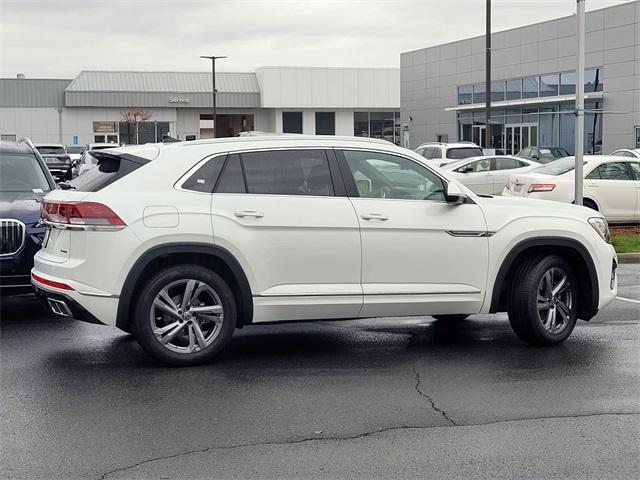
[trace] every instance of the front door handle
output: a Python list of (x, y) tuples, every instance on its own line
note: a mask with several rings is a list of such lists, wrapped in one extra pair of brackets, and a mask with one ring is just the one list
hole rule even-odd
[(376, 213), (370, 213), (368, 214), (363, 214), (362, 213), (361, 218), (365, 220), (372, 220), (387, 221), (388, 217), (382, 214)]
[(589, 187), (598, 187), (598, 185), (596, 184), (590, 183), (586, 185)]
[(256, 211), (248, 210), (244, 210), (246, 211), (238, 211), (234, 212), (235, 216), (241, 218), (248, 217), (261, 218), (265, 215), (263, 213)]

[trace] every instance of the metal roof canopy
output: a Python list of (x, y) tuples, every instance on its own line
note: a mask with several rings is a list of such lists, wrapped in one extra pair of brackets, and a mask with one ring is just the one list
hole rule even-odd
[[(166, 107), (205, 108), (211, 106), (211, 98), (212, 80), (210, 72), (153, 72), (131, 71), (82, 71), (65, 90), (65, 106), (120, 107)], [(260, 91), (256, 74), (252, 72), (240, 73), (221, 72), (216, 74), (216, 87), (218, 91), (218, 102), (221, 107), (242, 108), (258, 108), (260, 104)]]

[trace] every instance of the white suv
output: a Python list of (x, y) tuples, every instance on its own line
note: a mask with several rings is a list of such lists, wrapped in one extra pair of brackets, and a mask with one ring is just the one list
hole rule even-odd
[(484, 155), (483, 151), (480, 146), (470, 142), (442, 143), (440, 142), (428, 142), (420, 145), (415, 151), (426, 159), (432, 162), (437, 166), (442, 166), (453, 161), (473, 157)]
[(100, 152), (99, 165), (71, 183), (77, 189), (57, 190), (45, 196), (43, 219), (50, 228), (31, 275), (34, 286), (56, 313), (131, 331), (146, 352), (167, 363), (182, 365), (204, 362), (223, 350), (235, 328), (269, 322), (416, 315), (430, 315), (443, 320), (465, 319), (469, 314), (507, 311), (515, 333), (528, 344), (555, 345), (567, 339), (578, 318), (588, 320), (616, 296), (616, 255), (609, 241), (607, 223), (599, 213), (583, 207), (544, 201), (479, 197), (443, 173), (427, 167), (417, 153), (377, 140), (338, 137), (264, 136), (128, 147)]

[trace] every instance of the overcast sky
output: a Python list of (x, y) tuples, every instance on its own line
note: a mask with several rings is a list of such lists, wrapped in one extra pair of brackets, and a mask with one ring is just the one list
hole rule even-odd
[[(210, 67), (198, 55), (226, 55), (230, 57), (218, 63), (220, 71), (249, 71), (261, 66), (345, 66), (398, 67), (401, 52), (484, 34), (484, 0), (171, 0), (0, 0), (0, 76), (13, 77), (20, 71), (30, 78), (72, 78), (81, 70), (144, 70), (203, 71)], [(493, 0), (493, 30), (498, 31), (575, 13), (576, 0)], [(619, 4), (625, 0), (587, 0), (587, 11)]]

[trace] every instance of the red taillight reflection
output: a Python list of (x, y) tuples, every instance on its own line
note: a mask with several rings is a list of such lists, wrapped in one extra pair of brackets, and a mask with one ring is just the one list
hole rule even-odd
[(60, 289), (69, 290), (74, 290), (71, 286), (63, 283), (43, 278), (37, 275), (32, 273), (31, 275), (33, 280), (38, 283), (47, 286)]
[(44, 201), (42, 209), (42, 215), (43, 219), (51, 222), (72, 225), (115, 226), (126, 226), (125, 222), (112, 210), (107, 206), (103, 204), (94, 202), (60, 202)]

